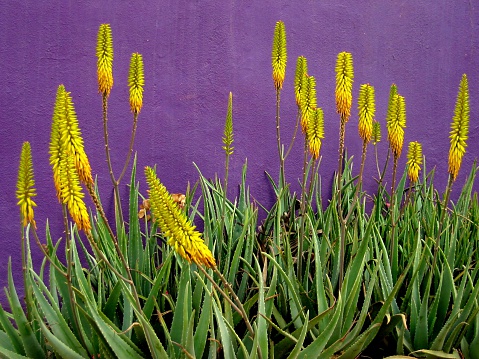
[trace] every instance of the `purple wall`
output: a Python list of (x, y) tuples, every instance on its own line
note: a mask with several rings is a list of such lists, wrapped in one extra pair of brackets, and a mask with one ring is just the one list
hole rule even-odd
[[(334, 105), (334, 64), (339, 51), (353, 52), (355, 74), (353, 114), (346, 130), (347, 153), (356, 155), (355, 170), (359, 168), (361, 142), (357, 134), (356, 98), (360, 84), (369, 82), (376, 87), (377, 118), (383, 125), (383, 141), (380, 145), (380, 161), (384, 159), (387, 149), (384, 121), (390, 84), (395, 82), (407, 105), (407, 125), (405, 141), (421, 141), (429, 170), (437, 166), (436, 184), (440, 191), (445, 187), (450, 124), (461, 74), (467, 73), (470, 87), (471, 115), (469, 146), (455, 189), (459, 189), (479, 152), (478, 116), (479, 82), (479, 4), (473, 1), (420, 0), (416, 1), (260, 1), (98, 1), (9, 1), (0, 4), (0, 104), (1, 108), (0, 175), (2, 198), (0, 202), (0, 239), (3, 251), (0, 260), (0, 288), (5, 284), (8, 257), (12, 255), (17, 281), (21, 283), (19, 216), (14, 197), (20, 149), (23, 141), (31, 141), (37, 192), (36, 220), (42, 235), (48, 217), (55, 239), (61, 236), (61, 211), (55, 197), (48, 152), (52, 110), (57, 86), (63, 83), (72, 94), (93, 171), (98, 177), (104, 203), (111, 208), (111, 186), (107, 171), (103, 146), (100, 97), (97, 93), (95, 48), (98, 26), (102, 23), (111, 23), (115, 51), (114, 70), (115, 83), (110, 99), (110, 137), (114, 169), (118, 176), (126, 154), (132, 120), (128, 104), (127, 76), (130, 54), (137, 51), (143, 54), (145, 66), (145, 87), (144, 108), (140, 115), (136, 146), (139, 167), (157, 164), (160, 178), (172, 192), (184, 192), (187, 182), (195, 182), (198, 176), (192, 162), (196, 162), (206, 176), (223, 175), (224, 156), (221, 147), (228, 92), (233, 91), (235, 148), (231, 164), (231, 184), (238, 184), (242, 165), (248, 157), (251, 194), (260, 201), (270, 201), (272, 193), (263, 171), (268, 171), (276, 177), (278, 164), (275, 136), (275, 99), (270, 60), (273, 30), (276, 20), (283, 20), (286, 24), (289, 57), (285, 87), (282, 93), (282, 139), (290, 139), (297, 111), (292, 90), (296, 59), (300, 54), (308, 57), (310, 74), (316, 76), (318, 87), (318, 105), (324, 108), (326, 137), (323, 144), (321, 170), (324, 191), (328, 191), (337, 162), (339, 120)], [(302, 140), (298, 140), (286, 164), (288, 180), (296, 185), (302, 163)], [(373, 188), (375, 167), (371, 146), (364, 176), (367, 188)], [(405, 162), (405, 151), (400, 162), (401, 171)]]

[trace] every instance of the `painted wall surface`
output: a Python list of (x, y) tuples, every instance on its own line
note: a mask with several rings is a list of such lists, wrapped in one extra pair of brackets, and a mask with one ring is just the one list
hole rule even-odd
[[(422, 142), (428, 170), (436, 167), (435, 183), (441, 193), (447, 183), (447, 160), (450, 126), (461, 74), (467, 73), (470, 87), (471, 113), (469, 146), (455, 188), (459, 190), (479, 153), (479, 2), (466, 0), (368, 1), (323, 0), (311, 1), (180, 1), (176, 0), (108, 1), (7, 1), (0, 4), (0, 192), (0, 287), (5, 286), (8, 258), (12, 257), (16, 282), (21, 283), (19, 214), (15, 197), (17, 170), (22, 141), (31, 141), (37, 192), (36, 220), (42, 240), (48, 219), (55, 240), (62, 236), (61, 209), (56, 200), (48, 151), (53, 103), (58, 85), (63, 84), (72, 94), (87, 152), (107, 210), (112, 213), (111, 185), (105, 160), (101, 114), (101, 99), (97, 92), (95, 47), (98, 28), (101, 23), (111, 23), (114, 45), (114, 85), (109, 102), (109, 134), (114, 172), (118, 175), (127, 152), (133, 116), (129, 113), (127, 79), (131, 52), (143, 53), (145, 68), (144, 107), (140, 115), (135, 149), (138, 153), (138, 168), (157, 164), (159, 177), (171, 192), (184, 192), (188, 182), (194, 183), (198, 177), (193, 161), (206, 177), (224, 176), (224, 154), (221, 148), (228, 93), (233, 92), (235, 152), (231, 160), (230, 184), (239, 183), (243, 163), (248, 159), (248, 182), (253, 196), (266, 205), (273, 203), (273, 194), (264, 171), (277, 178), (278, 162), (275, 132), (275, 94), (271, 73), (271, 46), (275, 22), (282, 19), (286, 25), (289, 58), (285, 85), (281, 97), (281, 135), (287, 146), (292, 136), (296, 115), (293, 87), (296, 58), (302, 54), (309, 60), (309, 73), (317, 78), (318, 103), (325, 111), (325, 133), (320, 170), (325, 197), (330, 191), (333, 174), (337, 166), (339, 119), (335, 111), (334, 97), (336, 56), (341, 50), (353, 53), (355, 74), (353, 112), (346, 129), (347, 154), (355, 156), (355, 172), (359, 169), (361, 141), (357, 134), (357, 96), (360, 83), (369, 83), (376, 87), (377, 119), (382, 123), (383, 139), (379, 146), (379, 161), (384, 164), (387, 148), (384, 122), (390, 85), (394, 82), (406, 100), (407, 118), (405, 145), (410, 141)], [(299, 137), (286, 163), (286, 173), (295, 190), (301, 173), (303, 141)], [(373, 150), (370, 146), (365, 172), (365, 188), (373, 191), (377, 175)], [(405, 150), (399, 164), (402, 172), (406, 161)], [(141, 189), (145, 193), (144, 176), (139, 174)], [(36, 262), (41, 258), (40, 251), (34, 248)], [(121, 190), (126, 194), (127, 188), (125, 180)]]

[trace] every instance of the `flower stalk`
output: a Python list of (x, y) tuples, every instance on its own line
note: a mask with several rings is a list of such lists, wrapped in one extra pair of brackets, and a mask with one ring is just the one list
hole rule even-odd
[(469, 93), (467, 75), (463, 73), (460, 83), (455, 108), (451, 126), (450, 137), (450, 146), (448, 164), (449, 177), (443, 204), (443, 208), (439, 225), (437, 236), (434, 247), (434, 255), (432, 268), (435, 270), (436, 261), (443, 229), (443, 225), (445, 214), (447, 210), (452, 186), (456, 179), (460, 169), (463, 157), (466, 151), (469, 128)]
[(405, 101), (404, 97), (398, 94), (396, 86), (392, 84), (390, 92), (390, 102), (388, 108), (387, 125), (389, 146), (393, 155), (393, 173), (391, 189), (391, 204), (390, 208), (391, 216), (391, 260), (392, 262), (391, 269), (394, 281), (397, 277), (398, 273), (398, 244), (395, 238), (396, 218), (395, 210), (396, 200), (395, 188), (396, 184), (396, 179), (398, 160), (402, 151), (404, 139), (404, 129), (406, 125), (406, 114)]
[(284, 22), (278, 21), (275, 26), (272, 50), (272, 75), (276, 93), (276, 132), (278, 152), (280, 164), (280, 180), (281, 188), (284, 187), (285, 182), (284, 173), (284, 155), (281, 142), (280, 127), (280, 93), (284, 82), (286, 70), (287, 59), (286, 36), (286, 32)]
[(120, 175), (116, 181), (116, 186), (119, 186), (129, 164), (133, 150), (134, 141), (135, 141), (138, 118), (140, 112), (143, 106), (144, 71), (143, 59), (141, 54), (137, 53), (133, 53), (131, 57), (130, 64), (128, 81), (129, 87), (129, 99), (131, 112), (133, 113), (133, 125), (127, 157)]
[(340, 116), (340, 129), (337, 184), (338, 214), (341, 220), (340, 241), (340, 260), (339, 291), (342, 285), (344, 274), (345, 240), (345, 231), (346, 223), (343, 217), (342, 206), (342, 170), (344, 154), (345, 126), (349, 119), (352, 103), (352, 88), (354, 77), (353, 61), (352, 54), (347, 52), (342, 52), (338, 54), (335, 70), (336, 72), (336, 86), (335, 90), (336, 108), (337, 112)]

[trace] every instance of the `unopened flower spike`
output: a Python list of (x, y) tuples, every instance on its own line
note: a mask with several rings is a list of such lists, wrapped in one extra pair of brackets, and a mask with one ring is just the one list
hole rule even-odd
[(287, 59), (286, 36), (286, 32), (284, 23), (282, 21), (278, 21), (275, 26), (272, 51), (272, 59), (273, 79), (275, 87), (277, 90), (282, 88), (285, 77)]
[(375, 120), (373, 120), (372, 129), (372, 140), (374, 145), (381, 141), (381, 127), (379, 122)]
[(397, 158), (399, 158), (401, 154), (403, 145), (404, 137), (404, 129), (406, 126), (406, 115), (405, 100), (403, 96), (397, 94), (392, 98), (391, 109), (391, 114), (388, 114), (387, 124), (388, 134), (388, 138), (393, 155)]
[(354, 78), (353, 61), (352, 54), (347, 52), (340, 52), (337, 57), (337, 61), (335, 70), (336, 72), (336, 88), (335, 93), (337, 114), (338, 112), (346, 123), (350, 116), (352, 101), (352, 87)]
[(52, 167), (54, 183), (58, 200), (61, 202), (61, 194), (60, 171), (60, 162), (63, 152), (60, 129), (61, 116), (63, 111), (64, 99), (65, 93), (65, 89), (63, 85), (59, 85), (57, 91), (53, 114), (52, 120), (50, 140), (49, 150), (50, 158), (49, 162)]
[(375, 91), (374, 87), (368, 84), (364, 84), (360, 86), (358, 101), (359, 118), (358, 131), (360, 136), (365, 143), (369, 143), (372, 137), (373, 131), (373, 120), (374, 122), (376, 108), (375, 107)]
[(130, 105), (131, 111), (134, 113), (140, 113), (143, 103), (144, 72), (144, 69), (142, 55), (138, 53), (133, 53), (131, 57), (129, 72), (128, 85), (129, 83)]
[(103, 94), (108, 97), (111, 91), (113, 84), (113, 75), (112, 71), (113, 57), (113, 45), (111, 28), (109, 24), (101, 24), (98, 33), (96, 53), (97, 57), (97, 66), (98, 86), (99, 92)]
[(308, 125), (310, 117), (314, 115), (316, 108), (317, 104), (316, 85), (316, 81), (314, 76), (305, 75), (302, 92), (301, 113), (301, 127), (304, 134), (308, 134)]
[(319, 158), (321, 146), (321, 141), (324, 137), (324, 116), (322, 108), (316, 108), (313, 113), (309, 119), (309, 123), (307, 128), (308, 132), (307, 134), (309, 150), (315, 161)]
[(150, 167), (145, 167), (145, 174), (149, 189), (149, 194), (151, 209), (154, 217), (160, 229), (167, 238), (167, 243), (182, 257), (188, 261), (211, 268), (216, 266), (215, 260), (210, 250), (206, 245), (201, 237), (201, 233), (195, 230), (195, 227), (175, 203), (165, 187), (157, 177), (155, 171)]
[(304, 86), (306, 76), (308, 71), (307, 60), (304, 56), (299, 56), (297, 60), (295, 75), (294, 88), (297, 107), (301, 109), (302, 97), (303, 86)]
[(33, 168), (30, 143), (25, 141), (22, 146), (18, 175), (16, 196), (18, 200), (17, 204), (20, 208), (21, 217), (23, 226), (26, 226), (29, 222), (36, 229), (36, 224), (34, 218), (34, 212), (33, 208), (37, 205), (31, 198), (36, 196), (36, 193), (33, 172)]
[(396, 84), (392, 84), (390, 88), (388, 103), (386, 119), (387, 122), (388, 118), (393, 117), (395, 112), (396, 111), (395, 106), (396, 103), (394, 102), (395, 98), (395, 97), (398, 93)]
[(459, 87), (455, 109), (450, 132), (450, 145), (448, 165), (448, 171), (453, 178), (451, 179), (455, 181), (461, 166), (462, 159), (466, 151), (469, 128), (469, 99), (468, 82), (466, 74), (463, 74)]
[(83, 200), (84, 195), (81, 188), (78, 174), (75, 165), (75, 159), (73, 154), (66, 152), (62, 157), (60, 163), (61, 198), (63, 203), (66, 205), (71, 217), (76, 224), (79, 230), (83, 230), (86, 232), (90, 232), (91, 228), (90, 220), (86, 206)]
[(422, 151), (422, 145), (418, 142), (410, 142), (409, 144), (407, 157), (408, 159), (407, 163), (408, 167), (408, 176), (411, 182), (417, 182), (421, 168), (423, 158)]
[(232, 107), (232, 93), (230, 92), (229, 94), (227, 111), (224, 130), (224, 137), (222, 138), (224, 146), (222, 147), (226, 154), (228, 156), (233, 154), (234, 148), (232, 145), (233, 141), (234, 141), (233, 136), (233, 130)]
[(62, 149), (65, 153), (69, 153), (74, 157), (74, 161), (80, 181), (85, 184), (93, 184), (93, 181), (91, 173), (91, 169), (88, 158), (84, 149), (83, 139), (70, 93), (65, 91), (62, 97), (60, 107), (61, 105), (60, 114), (59, 129), (61, 136)]

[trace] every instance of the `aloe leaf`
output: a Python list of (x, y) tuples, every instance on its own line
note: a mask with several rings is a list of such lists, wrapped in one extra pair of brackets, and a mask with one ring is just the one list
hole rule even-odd
[(7, 315), (0, 303), (0, 323), (8, 337), (16, 353), (23, 355), (25, 352), (21, 339), (20, 335), (14, 327), (7, 316)]
[(103, 313), (111, 320), (113, 320), (115, 315), (116, 315), (116, 309), (118, 305), (120, 296), (121, 294), (121, 285), (118, 281), (111, 291), (109, 296), (106, 302), (103, 307)]
[[(288, 291), (291, 295), (292, 302), (295, 302), (291, 304), (293, 306), (294, 304), (295, 308), (303, 308), (299, 299), (297, 290), (294, 285), (291, 279), (286, 273), (281, 266), (270, 254), (263, 252), (262, 254), (268, 258), (271, 262), (273, 265), (277, 267), (278, 271), (281, 275), (281, 278), (285, 281), (287, 285)], [(301, 309), (298, 314), (303, 318), (300, 319), (304, 319), (304, 314)], [(293, 317), (293, 313), (291, 313), (292, 315)]]
[[(80, 291), (84, 295), (85, 307), (84, 312), (91, 325), (95, 327), (99, 334), (100, 332), (103, 339), (117, 356), (121, 358), (141, 358), (138, 348), (134, 348), (131, 342), (126, 342), (130, 339), (123, 334), (119, 335), (119, 329), (117, 332), (113, 323), (109, 322), (108, 318), (102, 313), (98, 311), (94, 298), (93, 291), (90, 284), (85, 277), (82, 268), (81, 263), (76, 250), (75, 242), (71, 241), (71, 247), (74, 264), (74, 268)], [(126, 289), (124, 293), (128, 293)]]
[(19, 300), (13, 280), (11, 265), (11, 258), (9, 258), (8, 267), (8, 288), (7, 295), (10, 306), (17, 325), (21, 340), (25, 349), (25, 354), (32, 358), (44, 358), (45, 354), (31, 326), (26, 317)]
[(196, 358), (195, 353), (194, 340), (193, 331), (194, 333), (194, 329), (195, 315), (193, 310), (189, 322), (187, 325), (188, 330), (183, 334), (187, 334), (182, 337), (182, 343), (184, 343), (184, 347), (183, 349), (187, 351), (186, 352), (188, 356), (188, 358)]
[(340, 294), (338, 299), (334, 306), (334, 312), (329, 323), (316, 339), (303, 350), (297, 357), (303, 359), (308, 358), (318, 358), (321, 353), (326, 346), (332, 335), (335, 330), (342, 312), (342, 299)]
[(154, 280), (152, 288), (145, 303), (143, 307), (143, 311), (145, 318), (150, 319), (154, 309), (154, 305), (160, 289), (166, 282), (165, 278), (168, 278), (171, 267), (171, 260), (173, 256), (173, 250), (168, 255), (163, 264), (161, 268), (157, 274)]
[[(301, 333), (295, 346), (291, 352), (288, 357), (288, 359), (292, 359), (296, 358), (299, 354), (302, 348), (307, 331), (308, 327), (307, 325), (304, 325), (301, 331)], [(309, 310), (306, 314), (306, 321), (309, 321)]]
[(258, 337), (258, 343), (261, 353), (264, 358), (268, 358), (268, 341), (267, 324), (265, 319), (266, 313), (264, 293), (264, 285), (262, 273), (259, 263), (255, 256), (255, 261), (258, 275), (259, 275), (258, 281), (259, 285), (258, 294), (259, 292), (258, 304), (257, 330), (254, 337)]
[[(299, 328), (289, 335), (292, 337), (287, 336), (283, 339), (277, 344), (276, 343), (274, 353), (275, 357), (281, 357), (288, 353), (291, 348), (297, 341), (301, 334), (303, 328)], [(335, 308), (336, 307), (332, 306), (326, 310), (310, 320), (306, 325), (308, 332), (317, 325), (323, 320), (328, 317)]]
[[(37, 319), (40, 324), (43, 331), (48, 340), (52, 332), (56, 339), (73, 351), (77, 353), (77, 355), (85, 357), (88, 354), (79, 341), (72, 332), (64, 318), (60, 310), (50, 296), (50, 303), (45, 299), (44, 295), (40, 292), (39, 285), (42, 286), (43, 293), (49, 294), (48, 290), (39, 277), (33, 271), (32, 275), (36, 276), (37, 281), (32, 281), (32, 289), (39, 307), (48, 324), (50, 329), (46, 328), (36, 309)], [(64, 349), (60, 348), (59, 352)], [(45, 334), (45, 330), (49, 332)]]
[(202, 305), (194, 336), (194, 344), (196, 356), (201, 357), (204, 351), (206, 344), (208, 332), (210, 325), (212, 309), (212, 303), (211, 288), (212, 284), (208, 282), (207, 286), (197, 272), (194, 274), (198, 277), (198, 281), (204, 286), (206, 290), (203, 301), (203, 305)]
[(135, 311), (140, 322), (143, 330), (147, 339), (148, 345), (150, 349), (150, 353), (154, 359), (168, 359), (169, 357), (160, 341), (155, 332), (149, 321), (145, 319), (144, 315)]
[(82, 354), (78, 353), (79, 348), (77, 347), (75, 351), (63, 341), (64, 337), (59, 338), (50, 331), (45, 324), (41, 318), (35, 306), (32, 310), (38, 322), (43, 333), (55, 352), (62, 358), (77, 359), (81, 359), (87, 357), (86, 353), (83, 349)]
[(372, 276), (370, 279), (365, 297), (362, 308), (356, 323), (355, 324), (353, 329), (347, 335), (344, 341), (345, 346), (352, 341), (359, 333), (362, 328), (365, 321), (369, 313), (368, 310), (370, 306), (372, 295), (378, 276), (379, 267), (380, 266), (376, 265)]
[(431, 282), (428, 279), (428, 283), (424, 293), (417, 321), (416, 328), (414, 335), (414, 347), (417, 349), (424, 349), (428, 348), (428, 337), (429, 333), (428, 322), (428, 305), (430, 289)]
[(0, 347), (0, 358), (5, 359), (28, 359), (29, 357), (18, 354), (7, 349), (2, 347)]
[(362, 333), (352, 345), (348, 347), (348, 349), (337, 359), (352, 359), (357, 358), (359, 354), (363, 351), (376, 336), (381, 326), (380, 322), (370, 326), (366, 331)]
[(223, 347), (224, 353), (224, 357), (233, 359), (236, 358), (235, 354), (233, 349), (232, 342), (228, 329), (221, 312), (217, 304), (213, 299), (213, 308), (220, 333), (221, 339), (221, 343)]
[[(185, 326), (185, 320), (186, 324), (191, 314), (192, 308), (192, 303), (190, 294), (191, 292), (190, 276), (189, 265), (184, 264), (182, 270), (181, 268), (181, 273), (178, 290), (178, 299), (177, 304), (174, 310), (173, 319), (170, 330), (171, 339), (175, 342), (181, 343), (182, 336), (183, 332), (188, 329)], [(179, 348), (175, 348), (175, 352), (179, 355)]]
[(441, 351), (430, 350), (422, 349), (424, 350), (419, 350), (412, 353), (410, 354), (425, 354), (431, 359), (461, 359), (461, 357), (457, 351), (455, 349), (453, 354), (449, 354), (445, 352)]

